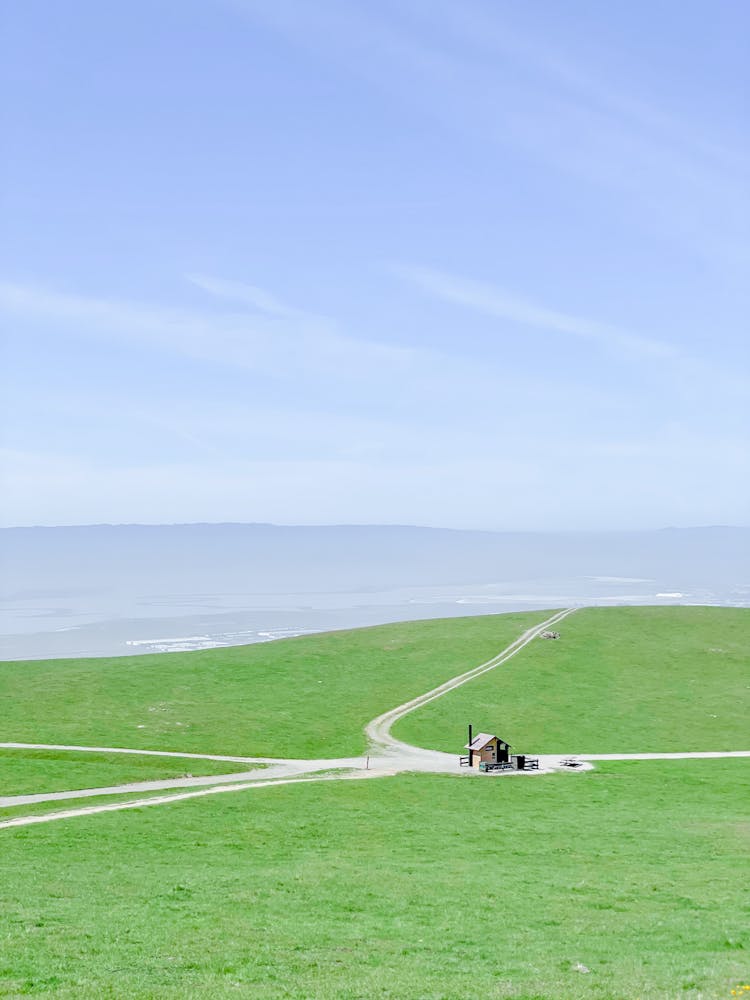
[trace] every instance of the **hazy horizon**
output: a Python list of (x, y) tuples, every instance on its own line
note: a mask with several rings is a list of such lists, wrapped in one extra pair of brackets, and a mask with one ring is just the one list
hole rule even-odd
[(541, 527), (519, 529), (514, 527), (498, 528), (403, 522), (363, 522), (353, 521), (325, 522), (319, 521), (293, 522), (241, 520), (197, 520), (193, 521), (116, 521), (12, 524), (1, 524), (0, 530), (8, 530), (30, 528), (124, 527), (174, 527), (212, 525), (218, 526), (225, 525), (274, 527), (284, 528), (305, 527), (333, 528), (342, 527), (425, 529), (439, 531), (480, 532), (494, 534), (586, 534), (641, 533), (675, 530), (736, 529), (750, 528), (750, 523), (720, 523), (679, 525), (675, 524), (661, 524), (639, 528), (632, 528), (612, 526), (593, 529), (556, 529)]
[(567, 606), (629, 604), (715, 604), (739, 607), (750, 606), (750, 529), (738, 527), (666, 528), (648, 532), (491, 532), (390, 525), (295, 525), (208, 523), (173, 525), (108, 525), (0, 528), (0, 639), (4, 658), (111, 655), (219, 647), (323, 631), (419, 618), (448, 617)]

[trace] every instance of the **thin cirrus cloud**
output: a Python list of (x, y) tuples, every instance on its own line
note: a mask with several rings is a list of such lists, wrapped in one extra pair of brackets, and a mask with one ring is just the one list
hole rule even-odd
[(187, 274), (186, 279), (198, 288), (218, 298), (241, 303), (267, 315), (293, 320), (303, 320), (309, 323), (314, 322), (325, 323), (326, 321), (287, 304), (266, 290), (247, 283), (201, 274)]
[(399, 267), (397, 273), (426, 292), (445, 302), (464, 307), (485, 315), (542, 331), (565, 335), (590, 342), (606, 350), (637, 359), (677, 359), (681, 353), (673, 345), (620, 330), (603, 323), (557, 311), (519, 297), (501, 288), (482, 282), (422, 267)]
[(337, 0), (307, 6), (292, 0), (223, 0), (243, 17), (257, 19), (324, 61), (332, 61), (388, 97), (489, 150), (499, 148), (531, 156), (554, 171), (617, 193), (627, 207), (629, 220), (671, 243), (689, 243), (695, 253), (724, 265), (746, 265), (746, 150), (711, 117), (693, 121), (693, 107), (659, 107), (658, 94), (629, 80), (618, 80), (609, 68), (606, 49), (601, 52), (598, 70), (582, 71), (580, 64), (592, 61), (558, 40), (529, 35), (514, 25), (508, 11), (469, 0), (460, 5), (439, 0), (425, 5), (359, 5)]
[[(0, 310), (9, 316), (70, 329), (73, 336), (99, 340), (117, 340), (145, 350), (159, 349), (196, 359), (264, 372), (301, 371), (356, 378), (376, 367), (390, 368), (410, 365), (413, 350), (350, 337), (337, 333), (332, 324), (288, 307), (260, 289), (218, 279), (204, 279), (201, 287), (215, 295), (243, 300), (245, 308), (239, 311), (205, 311), (59, 292), (44, 286), (0, 282)], [(252, 302), (254, 309), (250, 313), (246, 307)]]
[[(334, 321), (311, 316), (253, 285), (202, 275), (192, 283), (221, 301), (220, 308), (172, 308), (151, 303), (62, 293), (43, 286), (0, 283), (0, 312), (22, 322), (17, 336), (46, 339), (51, 336), (70, 345), (69, 361), (85, 354), (89, 343), (126, 345), (139, 353), (183, 356), (200, 364), (206, 362), (247, 371), (260, 379), (251, 384), (262, 389), (254, 411), (230, 395), (197, 409), (191, 395), (172, 384), (157, 404), (146, 395), (126, 419), (128, 394), (136, 391), (130, 383), (107, 380), (107, 401), (92, 382), (75, 401), (75, 414), (63, 391), (59, 402), (72, 426), (101, 427), (101, 414), (107, 413), (107, 424), (129, 450), (133, 426), (148, 428), (150, 447), (194, 445), (204, 452), (231, 454), (237, 449), (266, 452), (272, 441), (283, 451), (298, 454), (302, 443), (318, 453), (323, 441), (327, 452), (424, 455), (442, 449), (489, 452), (498, 433), (507, 433), (521, 411), (528, 431), (554, 416), (556, 423), (575, 424), (576, 414), (568, 411), (570, 384), (535, 370), (501, 368), (459, 353), (447, 356), (431, 348), (411, 348), (345, 337), (335, 331)], [(611, 420), (622, 403), (615, 393), (577, 379), (576, 398)], [(19, 400), (13, 422), (20, 440), (27, 438), (40, 419)], [(267, 401), (283, 385), (278, 411), (268, 410)], [(224, 299), (242, 303), (242, 311), (225, 312)], [(84, 434), (91, 448), (99, 446), (92, 430)], [(152, 362), (162, 366), (166, 358), (154, 356)], [(258, 440), (256, 427), (268, 428)]]

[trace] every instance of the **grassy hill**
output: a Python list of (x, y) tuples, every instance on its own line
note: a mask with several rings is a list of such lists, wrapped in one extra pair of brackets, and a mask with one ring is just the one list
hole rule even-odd
[[(342, 756), (364, 752), (363, 726), (374, 716), (489, 658), (550, 612), (527, 613), (405, 623), (285, 640), (270, 644), (138, 657), (0, 663), (0, 732), (6, 741), (84, 744), (261, 756)], [(743, 608), (585, 608), (562, 622), (560, 641), (535, 641), (506, 665), (436, 701), (398, 723), (393, 734), (413, 744), (456, 752), (463, 743), (467, 724), (498, 732), (518, 749), (533, 752), (605, 752), (742, 749), (747, 741), (749, 612)]]
[(444, 696), (397, 723), (392, 732), (400, 739), (416, 745), (454, 751), (469, 721), (477, 730), (497, 732), (517, 749), (543, 753), (587, 753), (750, 749), (750, 613), (747, 609), (675, 607), (586, 608), (561, 621), (559, 641), (535, 641), (504, 666)]
[(526, 629), (550, 616), (551, 612), (528, 613), (406, 623), (278, 641), (274, 643), (193, 652), (117, 658), (12, 662), (0, 663), (0, 738), (7, 742), (66, 743), (257, 756), (313, 757), (354, 755), (365, 751), (364, 727), (370, 719), (496, 654)]

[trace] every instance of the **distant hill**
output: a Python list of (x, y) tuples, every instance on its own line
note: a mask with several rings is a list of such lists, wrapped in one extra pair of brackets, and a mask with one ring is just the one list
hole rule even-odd
[(502, 533), (399, 526), (336, 526), (316, 527), (229, 523), (156, 526), (142, 525), (0, 528), (1, 595), (7, 599), (58, 594), (97, 586), (97, 581), (116, 579), (121, 588), (148, 580), (149, 590), (174, 593), (328, 591), (423, 585), (435, 583), (458, 584), (494, 580), (610, 575), (625, 578), (678, 579), (683, 587), (750, 586), (750, 527), (708, 527), (635, 532), (571, 533)]

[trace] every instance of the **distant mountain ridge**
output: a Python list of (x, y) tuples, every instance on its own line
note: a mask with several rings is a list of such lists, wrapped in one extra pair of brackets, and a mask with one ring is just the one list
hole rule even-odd
[(94, 586), (103, 575), (124, 585), (148, 577), (156, 590), (166, 587), (173, 592), (257, 590), (262, 592), (349, 589), (399, 585), (410, 586), (544, 577), (613, 575), (636, 578), (679, 577), (683, 585), (706, 586), (730, 578), (740, 584), (750, 584), (750, 527), (717, 526), (616, 532), (499, 532), (392, 525), (290, 526), (248, 523), (199, 523), (171, 525), (109, 525), (0, 528), (0, 564), (3, 594), (10, 596), (29, 587), (56, 590), (60, 587)]

